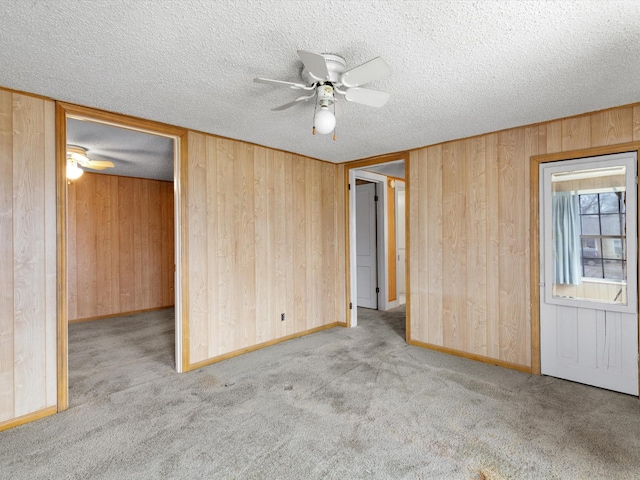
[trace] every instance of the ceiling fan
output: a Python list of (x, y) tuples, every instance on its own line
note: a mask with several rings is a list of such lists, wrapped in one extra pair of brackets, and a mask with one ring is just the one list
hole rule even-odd
[(87, 157), (87, 149), (80, 146), (67, 144), (66, 159), (67, 160), (66, 173), (67, 178), (71, 180), (77, 180), (84, 172), (81, 167), (96, 170), (103, 170), (107, 168), (113, 168), (114, 166), (113, 162), (102, 160), (93, 160)]
[(273, 108), (273, 112), (287, 109), (301, 102), (315, 101), (314, 123), (312, 133), (328, 134), (334, 130), (336, 122), (336, 101), (341, 95), (348, 101), (374, 107), (381, 107), (389, 100), (389, 93), (360, 87), (360, 86), (386, 77), (391, 74), (391, 69), (380, 56), (347, 71), (345, 59), (335, 54), (318, 54), (298, 49), (298, 54), (303, 64), (301, 76), (304, 83), (300, 83), (269, 79), (258, 77), (253, 82), (306, 91), (307, 93), (286, 104)]

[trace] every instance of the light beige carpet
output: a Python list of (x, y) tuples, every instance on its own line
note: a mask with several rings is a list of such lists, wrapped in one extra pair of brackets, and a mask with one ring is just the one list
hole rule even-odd
[[(640, 479), (640, 404), (637, 398), (547, 377), (532, 376), (407, 345), (403, 339), (403, 309), (385, 313), (360, 310), (360, 326), (354, 329), (336, 328), (257, 351), (186, 374), (174, 374), (167, 360), (173, 340), (171, 311), (155, 335), (147, 322), (144, 326), (151, 338), (119, 325), (111, 334), (105, 320), (72, 326), (73, 338), (83, 338), (84, 345), (72, 354), (69, 362), (84, 359), (70, 376), (81, 384), (70, 387), (73, 407), (66, 412), (0, 433), (0, 478), (21, 479), (59, 478), (96, 479), (166, 478), (251, 479)], [(125, 378), (116, 358), (131, 361), (136, 350), (141, 356), (131, 378)]]

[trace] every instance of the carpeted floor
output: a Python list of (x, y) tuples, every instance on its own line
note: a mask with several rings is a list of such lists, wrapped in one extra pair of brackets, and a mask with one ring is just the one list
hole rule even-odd
[(261, 479), (640, 479), (640, 402), (636, 398), (548, 377), (532, 376), (407, 345), (404, 341), (404, 309), (389, 312), (359, 311), (359, 327), (352, 329), (336, 328), (253, 352), (183, 375), (172, 372), (172, 311), (123, 319), (92, 322), (70, 326), (70, 407), (69, 411), (0, 433), (0, 478), (15, 479), (148, 479), (152, 478)]

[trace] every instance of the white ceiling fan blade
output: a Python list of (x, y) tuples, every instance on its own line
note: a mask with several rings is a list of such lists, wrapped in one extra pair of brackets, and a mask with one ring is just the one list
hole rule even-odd
[(387, 63), (380, 57), (377, 57), (344, 73), (341, 77), (341, 83), (347, 87), (355, 87), (381, 79), (391, 74), (391, 70)]
[(315, 79), (321, 81), (329, 80), (329, 72), (327, 67), (325, 58), (322, 55), (301, 50), (298, 50), (298, 54), (306, 69), (310, 76)]
[(297, 104), (297, 103), (307, 101), (315, 97), (315, 92), (314, 94), (307, 96), (302, 96), (297, 98), (293, 101), (288, 103), (271, 109), (273, 111), (281, 111), (289, 108)]
[(373, 107), (381, 107), (386, 104), (390, 96), (389, 93), (380, 91), (356, 87), (347, 90), (345, 98), (349, 101)]
[(282, 87), (288, 87), (294, 89), (309, 89), (306, 85), (298, 83), (291, 82), (278, 80), (268, 79), (258, 77), (253, 79), (255, 83), (260, 83), (272, 85)]

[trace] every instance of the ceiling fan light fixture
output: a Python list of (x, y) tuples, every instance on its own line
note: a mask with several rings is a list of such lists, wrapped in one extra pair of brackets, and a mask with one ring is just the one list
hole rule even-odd
[(75, 160), (68, 158), (66, 168), (66, 178), (69, 180), (77, 180), (82, 176), (84, 172), (78, 165)]
[(315, 115), (314, 120), (314, 124), (316, 131), (320, 134), (327, 134), (331, 133), (334, 129), (336, 124), (336, 119), (333, 113), (329, 110), (327, 106), (321, 106)]

